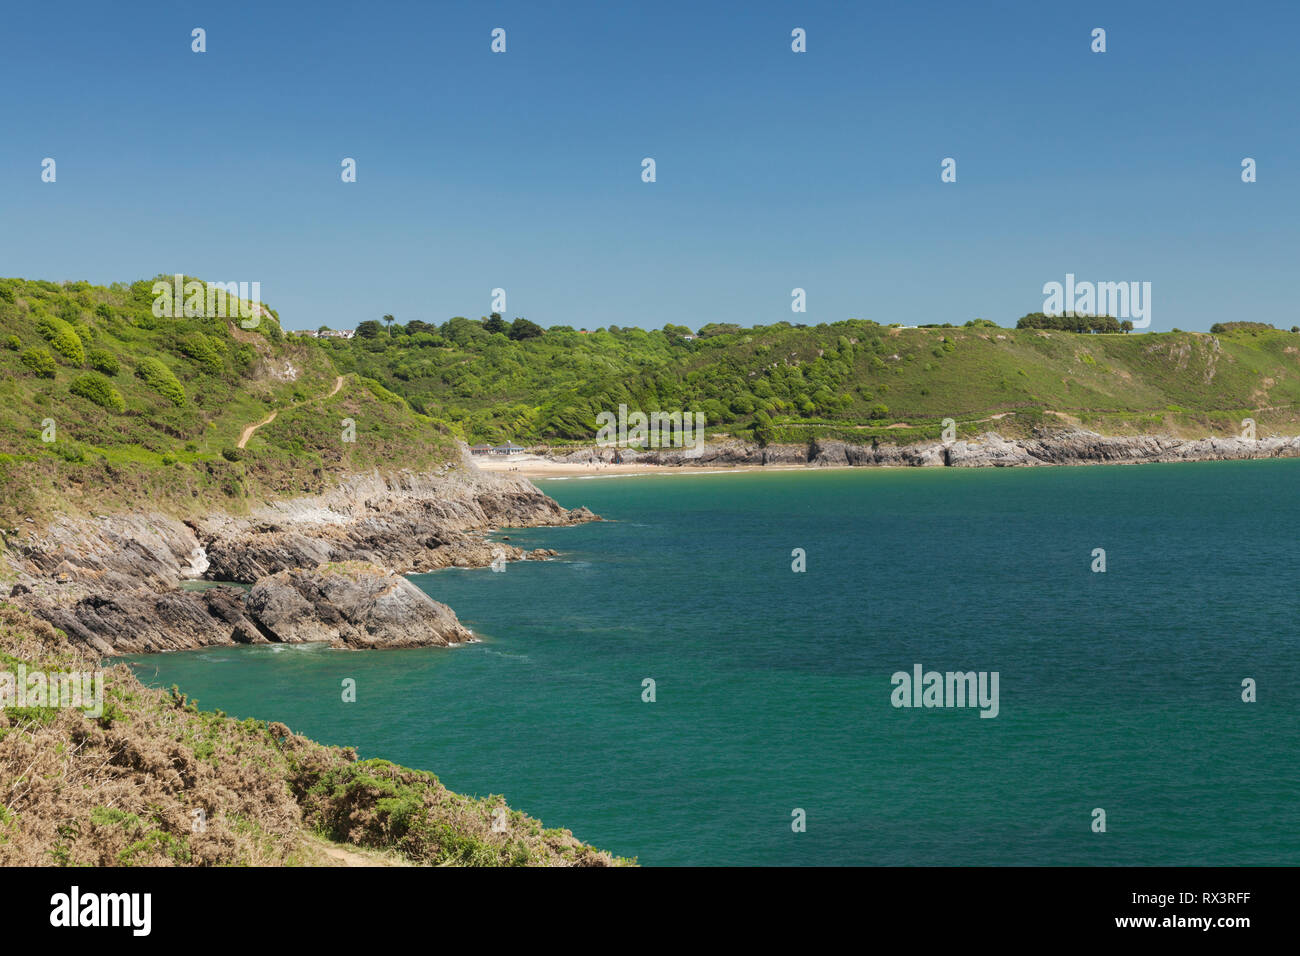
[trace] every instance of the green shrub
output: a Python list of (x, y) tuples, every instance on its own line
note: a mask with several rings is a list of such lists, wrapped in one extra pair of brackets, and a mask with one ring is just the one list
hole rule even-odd
[[(1214, 323), (1209, 330), (1213, 334), (1224, 334), (1238, 331), (1249, 332), (1253, 334), (1269, 331), (1275, 331), (1275, 327), (1270, 323), (1250, 321), (1233, 321), (1225, 323)], [(1183, 331), (1175, 328), (1173, 331), (1178, 332)]]
[(125, 411), (125, 404), (121, 395), (113, 385), (101, 375), (93, 373), (87, 373), (73, 380), (69, 387), (71, 392), (89, 400), (101, 407), (120, 412)]
[(206, 371), (215, 374), (220, 373), (224, 368), (224, 363), (221, 356), (210, 340), (201, 333), (195, 332), (184, 337), (178, 344), (179, 350), (186, 356)]
[(88, 349), (87, 354), (87, 362), (91, 368), (111, 377), (117, 375), (120, 370), (119, 360), (112, 353), (102, 349)]
[(38, 330), (43, 337), (47, 339), (54, 350), (72, 363), (79, 366), (85, 363), (85, 354), (81, 339), (74, 330), (65, 320), (52, 316), (42, 316), (37, 323)]
[(243, 456), (242, 450), (234, 447), (223, 448), (221, 454), (226, 460), (232, 462), (237, 462), (241, 460)]
[(17, 335), (9, 334), (5, 340), (5, 347), (16, 352), (21, 349), (21, 341)]
[(32, 348), (22, 354), (21, 361), (25, 365), (39, 376), (47, 378), (54, 378), (56, 373), (57, 365), (53, 356), (49, 351), (43, 348)]
[(401, 406), (405, 404), (405, 400), (400, 396), (384, 387), (376, 380), (369, 378), (363, 378), (362, 382), (375, 397), (381, 401), (392, 405)]
[(136, 376), (140, 378), (151, 388), (161, 394), (176, 406), (184, 406), (186, 399), (184, 390), (172, 371), (159, 360), (153, 357), (143, 357), (135, 369)]

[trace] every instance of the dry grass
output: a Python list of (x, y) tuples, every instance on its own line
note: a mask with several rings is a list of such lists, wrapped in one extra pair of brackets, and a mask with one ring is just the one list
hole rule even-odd
[[(539, 822), (504, 807), (501, 798), (472, 799), (448, 791), (430, 774), (379, 761), (358, 761), (352, 750), (323, 746), (291, 732), (284, 724), (234, 720), (219, 712), (200, 712), (181, 695), (145, 688), (124, 665), (104, 669), (104, 709), (98, 718), (69, 707), (0, 708), (0, 865), (599, 865), (627, 863), (581, 843), (566, 830), (544, 830)], [(14, 672), (20, 664), (49, 673), (98, 669), (99, 662), (48, 625), (0, 601), (0, 670)]]

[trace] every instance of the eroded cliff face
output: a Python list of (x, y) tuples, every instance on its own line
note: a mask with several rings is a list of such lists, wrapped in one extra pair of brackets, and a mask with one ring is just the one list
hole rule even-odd
[(761, 445), (737, 441), (706, 445), (693, 455), (682, 449), (664, 449), (639, 452), (633, 449), (591, 448), (552, 457), (560, 462), (620, 461), (677, 467), (711, 467), (733, 465), (891, 466), (906, 467), (996, 467), (1115, 463), (1132, 463), (1300, 457), (1300, 437), (1185, 439), (1165, 436), (1107, 437), (1081, 428), (1039, 429), (1032, 437), (1009, 440), (992, 431), (971, 440), (921, 442), (907, 445), (876, 443), (864, 445), (817, 438), (806, 445)]
[[(9, 566), (19, 572), (9, 598), (102, 654), (134, 653), (236, 643), (315, 641), (354, 647), (445, 645), (473, 639), (449, 608), (428, 598), (400, 575), (452, 566), (480, 567), (502, 557), (507, 561), (551, 555), (484, 540), (483, 535), (494, 528), (568, 525), (596, 519), (587, 509), (566, 510), (523, 478), (485, 474), (464, 465), (435, 473), (368, 474), (350, 477), (324, 495), (273, 503), (246, 516), (216, 515), (189, 522), (149, 511), (145, 502), (136, 514), (64, 518), (41, 530), (33, 527), (5, 531)], [(252, 592), (234, 586), (183, 591), (182, 582), (195, 579), (252, 584)]]

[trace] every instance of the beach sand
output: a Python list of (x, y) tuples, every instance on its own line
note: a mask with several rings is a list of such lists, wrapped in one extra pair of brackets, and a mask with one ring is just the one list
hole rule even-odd
[(511, 473), (528, 478), (545, 478), (664, 474), (704, 474), (712, 472), (728, 472), (791, 470), (827, 470), (827, 466), (810, 466), (806, 464), (768, 465), (712, 463), (701, 466), (658, 465), (634, 462), (618, 464), (600, 462), (572, 463), (555, 462), (537, 455), (519, 454), (512, 456), (482, 456), (471, 459), (484, 472)]
[(683, 470), (678, 468), (636, 463), (615, 464), (600, 462), (576, 463), (555, 462), (536, 455), (521, 454), (512, 456), (478, 456), (472, 460), (483, 472), (511, 473), (530, 478), (565, 477), (598, 475), (647, 474)]

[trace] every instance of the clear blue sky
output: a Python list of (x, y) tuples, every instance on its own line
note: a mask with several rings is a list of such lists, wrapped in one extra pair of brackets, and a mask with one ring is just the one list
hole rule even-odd
[[(1295, 52), (1300, 13), (1297, 3), (790, 3), (786, 2), (358, 3), (106, 2), (8, 4), (0, 60), (0, 275), (110, 282), (179, 271), (217, 281), (258, 281), (287, 328), (342, 327), (392, 311), (400, 321), (486, 315), (494, 286), (508, 290), (507, 316), (578, 327), (871, 319), (909, 324), (987, 317), (1005, 323), (1042, 306), (1045, 281), (1152, 281), (1152, 329), (1206, 329), (1214, 321), (1245, 318), (1300, 324), (1294, 292), (1300, 212), (1300, 69)], [(808, 313), (790, 313), (790, 289), (807, 289)], [(342, 158), (358, 160), (358, 183), (340, 182)], [(191, 53), (191, 28), (206, 28), (208, 53)], [(507, 53), (489, 52), (492, 28), (507, 29)], [(808, 53), (790, 52), (792, 28), (807, 29)], [(1090, 52), (1091, 28), (1106, 28), (1108, 52)], [(40, 182), (41, 159), (56, 158), (58, 183)], [(942, 158), (957, 159), (957, 183), (940, 183)], [(1241, 183), (1240, 161), (1257, 159), (1258, 183)], [(640, 161), (657, 160), (658, 182), (642, 183)]]

